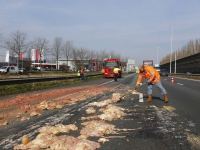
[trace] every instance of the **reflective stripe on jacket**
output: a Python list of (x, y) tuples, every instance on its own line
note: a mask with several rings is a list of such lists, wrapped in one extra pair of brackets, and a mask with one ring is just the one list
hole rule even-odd
[(113, 72), (116, 74), (119, 73), (120, 69), (118, 68), (114, 68)]
[(158, 71), (156, 70), (151, 66), (144, 66), (144, 72), (140, 72), (139, 75), (136, 85), (137, 86), (139, 86), (142, 81), (143, 78), (146, 78), (148, 81), (149, 82), (152, 84), (156, 84), (159, 80), (160, 82), (160, 75)]

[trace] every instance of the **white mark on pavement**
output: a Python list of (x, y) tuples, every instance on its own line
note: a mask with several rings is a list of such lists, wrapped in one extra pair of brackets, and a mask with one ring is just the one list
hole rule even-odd
[(103, 85), (107, 84), (114, 81), (115, 80), (111, 80), (111, 81), (103, 83), (104, 84), (100, 84), (100, 86)]
[(141, 92), (139, 95), (139, 102), (144, 102), (143, 99), (143, 94)]
[(176, 84), (183, 85), (185, 84), (178, 83)]

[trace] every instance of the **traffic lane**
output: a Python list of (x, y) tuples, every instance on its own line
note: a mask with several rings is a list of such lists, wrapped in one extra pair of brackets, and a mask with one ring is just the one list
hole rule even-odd
[[(169, 99), (169, 103), (164, 103), (164, 99), (160, 92), (156, 87), (157, 86), (153, 86), (153, 94), (152, 92), (153, 98), (153, 102), (150, 102), (153, 104), (160, 107), (165, 106), (171, 106), (175, 108), (178, 113), (180, 117), (179, 119), (186, 123), (187, 125), (193, 123), (195, 127), (192, 131), (197, 134), (200, 134), (200, 124), (199, 115), (200, 97), (199, 92), (191, 89), (187, 86), (184, 85), (190, 84), (194, 83), (194, 86), (198, 86), (199, 81), (195, 82), (196, 81), (190, 82), (189, 80), (179, 79), (175, 79), (175, 83), (171, 85), (171, 78), (169, 77), (161, 77), (161, 82), (163, 86), (166, 90), (168, 94)], [(143, 93), (144, 102), (145, 101), (146, 101), (148, 96), (147, 93), (147, 86), (145, 85), (146, 86), (142, 86), (137, 90), (142, 93)], [(177, 84), (176, 83), (176, 82), (181, 83), (185, 84), (183, 85)]]
[(105, 85), (109, 85), (113, 87), (118, 85), (121, 84), (128, 85), (129, 87), (129, 84), (132, 84), (132, 80), (135, 78), (135, 74), (126, 74), (124, 75), (120, 78), (117, 79), (117, 82), (114, 81), (114, 78), (101, 78), (93, 80), (87, 82), (83, 82), (76, 85), (78, 86), (79, 85), (96, 85), (100, 86)]
[[(189, 89), (188, 90), (190, 89), (194, 91), (198, 92), (200, 88), (200, 80), (196, 80), (192, 79), (181, 78), (175, 77), (174, 80), (174, 84), (183, 85), (181, 86), (185, 86)], [(169, 77), (168, 80), (171, 80), (171, 77)]]
[[(200, 145), (197, 143), (200, 143), (199, 131), (200, 127), (199, 125), (198, 108), (199, 104), (196, 103), (195, 110), (192, 109), (194, 108), (189, 106), (192, 101), (185, 101), (183, 103), (182, 99), (185, 98), (185, 95), (187, 96), (186, 92), (181, 91), (177, 94), (176, 90), (180, 88), (177, 87), (181, 85), (176, 85), (172, 84), (171, 86), (171, 82), (168, 77), (164, 77), (166, 78), (161, 78), (161, 81), (164, 87), (167, 91), (169, 96), (169, 103), (164, 103), (164, 101), (163, 97), (160, 92), (156, 87), (157, 86), (153, 86), (153, 101), (149, 103), (146, 103), (146, 104), (155, 106), (156, 107), (161, 109), (162, 110), (157, 112), (157, 118), (158, 116), (161, 120), (157, 123), (159, 127), (159, 124), (163, 124), (166, 128), (167, 131), (170, 127), (173, 131), (174, 133), (175, 134), (170, 136), (176, 139), (181, 140), (182, 140), (183, 143), (187, 141), (191, 144), (193, 148), (191, 149), (200, 149)], [(147, 98), (147, 86), (145, 85), (146, 86), (142, 86), (137, 90), (140, 92), (144, 95), (143, 97), (145, 101)], [(165, 108), (174, 109), (174, 111), (167, 114), (161, 111)], [(160, 112), (162, 112), (162, 115), (160, 115)], [(196, 139), (196, 142), (194, 142), (194, 139)], [(188, 104), (184, 103), (188, 102)], [(183, 93), (186, 95), (181, 94)], [(176, 86), (176, 88), (173, 87)], [(192, 136), (192, 141), (191, 139)], [(182, 149), (184, 148), (179, 148)], [(190, 149), (192, 148), (187, 148)], [(187, 136), (187, 140), (186, 139)]]
[[(194, 122), (196, 127), (196, 131), (194, 131), (198, 134), (200, 134), (200, 127), (199, 112), (200, 100), (200, 96), (199, 91), (191, 89), (189, 89), (191, 88), (185, 85), (190, 84), (194, 83), (194, 86), (198, 86), (196, 85), (200, 82), (198, 81), (194, 82), (196, 81), (191, 82), (188, 80), (180, 79), (176, 79), (175, 84), (170, 84), (172, 83), (168, 80), (163, 81), (163, 84), (166, 89), (168, 93), (169, 99), (169, 104), (176, 108), (176, 109), (181, 112), (179, 113), (181, 117), (184, 121), (190, 122), (190, 121)], [(177, 81), (179, 84), (179, 81), (184, 84), (184, 85), (176, 84)]]

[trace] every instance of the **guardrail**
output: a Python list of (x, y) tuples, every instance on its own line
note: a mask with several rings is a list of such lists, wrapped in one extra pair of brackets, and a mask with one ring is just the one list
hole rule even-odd
[(168, 75), (173, 76), (174, 76), (186, 78), (195, 79), (200, 79), (200, 74), (193, 74), (179, 73), (175, 73), (177, 74), (172, 73)]
[[(17, 79), (8, 79), (0, 80), (0, 86), (6, 85), (19, 84), (27, 83), (38, 82), (52, 81), (57, 80), (71, 79), (80, 78), (79, 76), (63, 76), (61, 77), (53, 77), (37, 78), (33, 78)], [(102, 74), (93, 74), (91, 75), (86, 75), (86, 77), (97, 76)]]
[(200, 76), (200, 74), (193, 74), (189, 73), (191, 74), (183, 73), (172, 73), (169, 75), (180, 75), (193, 76)]

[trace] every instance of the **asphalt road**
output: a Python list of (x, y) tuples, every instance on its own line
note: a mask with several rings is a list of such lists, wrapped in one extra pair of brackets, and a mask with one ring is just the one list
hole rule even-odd
[[(118, 130), (118, 132), (106, 135), (103, 136), (110, 141), (101, 144), (100, 150), (179, 150), (200, 150), (200, 121), (199, 117), (200, 95), (198, 89), (200, 89), (200, 82), (198, 81), (174, 78), (175, 83), (171, 85), (171, 77), (162, 77), (161, 81), (168, 93), (169, 97), (169, 103), (164, 103), (164, 99), (157, 88), (153, 86), (153, 102), (149, 103), (146, 103), (147, 95), (146, 86), (141, 86), (138, 90), (140, 95), (131, 93), (127, 94), (123, 101), (112, 104), (124, 108), (124, 111), (127, 115), (122, 119), (107, 121), (105, 122), (115, 125)], [(70, 107), (66, 107), (61, 110), (50, 111), (45, 115), (33, 119), (16, 125), (11, 127), (7, 127), (7, 130), (0, 130), (0, 149), (13, 149), (13, 146), (21, 143), (21, 139), (22, 135), (26, 134), (30, 135), (30, 139), (34, 139), (38, 132), (37, 129), (42, 126), (47, 122), (51, 122), (52, 126), (59, 123), (66, 124), (75, 124), (80, 128), (83, 121), (79, 118), (89, 116), (85, 111), (88, 107), (88, 104), (95, 101), (101, 101), (111, 97), (112, 93), (106, 92), (102, 95), (100, 95), (84, 102), (80, 102)], [(118, 87), (115, 92), (125, 93), (129, 90), (134, 88), (138, 74), (132, 74), (124, 77), (115, 82), (111, 79), (101, 79), (82, 83), (75, 85), (71, 85), (69, 86), (98, 85), (108, 85), (112, 87)], [(74, 131), (67, 134), (68, 135), (72, 135), (76, 137), (79, 135), (79, 131)], [(98, 141), (99, 137), (90, 137), (89, 140)], [(100, 115), (98, 111), (96, 115)], [(100, 109), (96, 107), (95, 109)]]

